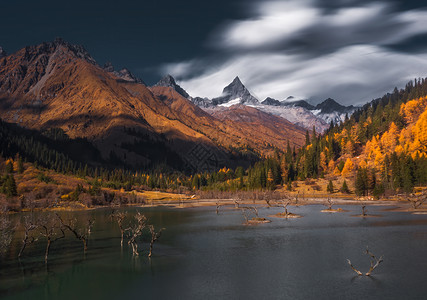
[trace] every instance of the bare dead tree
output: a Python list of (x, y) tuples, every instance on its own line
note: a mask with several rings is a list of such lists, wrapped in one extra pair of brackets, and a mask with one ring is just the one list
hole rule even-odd
[(265, 191), (264, 195), (264, 199), (268, 207), (271, 207), (270, 200), (270, 196), (267, 191), (266, 193)]
[(11, 243), (14, 230), (14, 227), (8, 217), (4, 208), (4, 212), (3, 209), (0, 213), (0, 255), (2, 255), (6, 253)]
[(139, 212), (137, 212), (135, 216), (135, 224), (132, 224), (134, 225), (128, 228), (128, 229), (130, 233), (130, 238), (128, 242), (128, 244), (132, 246), (133, 255), (134, 255), (138, 256), (139, 255), (138, 251), (137, 238), (141, 235), (144, 228), (145, 228), (147, 219), (144, 215)]
[(59, 215), (60, 214), (56, 214), (56, 215), (60, 222), (62, 227), (66, 228), (67, 229), (72, 233), (73, 233), (75, 237), (83, 243), (84, 251), (85, 253), (87, 250), (87, 242), (90, 229), (94, 221), (93, 219), (89, 219), (86, 226), (82, 228), (78, 228), (78, 223), (76, 218), (70, 219), (65, 222), (64, 221)]
[(127, 229), (125, 228), (123, 223), (127, 215), (127, 213), (125, 212), (116, 212), (118, 211), (111, 213), (112, 219), (116, 220), (120, 230), (121, 236), (121, 247), (123, 247), (124, 235)]
[(22, 245), (19, 253), (18, 255), (19, 259), (22, 255), (27, 246), (33, 243), (38, 240), (32, 234), (31, 236), (31, 232), (37, 229), (38, 225), (32, 221), (30, 219), (28, 216), (26, 216), (23, 223), (24, 229), (24, 236), (22, 240)]
[(245, 208), (241, 208), (242, 214), (244, 218), (246, 223), (248, 223), (249, 220), (249, 216), (246, 209)]
[(256, 207), (254, 206), (251, 206), (247, 207), (243, 207), (243, 208), (254, 212), (257, 219), (259, 216), (258, 211)]
[(410, 201), (413, 208), (413, 209), (417, 209), (419, 207), (426, 201), (427, 201), (427, 190), (425, 190), (420, 194), (418, 195), (414, 194), (410, 194), (408, 197), (408, 201)]
[(56, 241), (65, 237), (65, 233), (62, 227), (59, 223), (59, 220), (51, 215), (52, 216), (49, 216), (39, 224), (39, 226), (40, 234), (45, 237), (47, 241), (46, 245), (45, 256), (45, 263), (47, 263), (48, 259), (49, 251), (52, 243), (56, 242)]
[(237, 196), (234, 200), (235, 208), (238, 209), (240, 208), (240, 204), (241, 200), (239, 196)]
[(290, 201), (281, 200), (282, 205), (285, 210), (285, 212), (284, 216), (287, 217), (289, 216), (289, 211), (288, 213), (287, 207), (290, 203)]
[(377, 259), (375, 255), (371, 252), (369, 250), (367, 246), (366, 253), (366, 254), (370, 256), (371, 258), (370, 264), (370, 268), (368, 272), (364, 275), (369, 276), (370, 276), (374, 270), (378, 267), (381, 262), (383, 262), (383, 259), (381, 255), (381, 257)]
[(116, 217), (116, 213), (117, 213), (116, 209), (112, 209), (109, 217), (110, 218), (110, 222), (114, 222), (114, 221)]
[(364, 274), (358, 270), (354, 267), (349, 259), (347, 259), (347, 261), (351, 269), (355, 272), (360, 276)]
[(255, 218), (259, 219), (259, 214), (257, 208), (253, 206), (243, 206), (245, 207), (240, 207), (244, 218), (245, 218), (246, 223), (250, 222), (248, 221), (252, 211), (255, 215)]
[(92, 231), (93, 226), (95, 222), (95, 219), (88, 219), (87, 230), (88, 235), (90, 235)]
[(367, 210), (366, 205), (362, 205), (362, 216), (367, 216)]
[(373, 253), (369, 251), (368, 246), (365, 253), (369, 256), (370, 256), (370, 266), (369, 271), (364, 274), (360, 271), (354, 267), (349, 259), (347, 259), (347, 261), (350, 267), (356, 274), (360, 276), (364, 275), (366, 276), (370, 276), (374, 270), (378, 267), (381, 262), (383, 262), (383, 257), (377, 258)]
[(328, 198), (327, 201), (328, 202), (327, 207), (328, 205), (328, 210), (332, 210), (333, 202), (334, 201), (330, 198)]
[(153, 225), (149, 225), (149, 227), (151, 235), (150, 247), (148, 257), (151, 257), (152, 255), (152, 251), (154, 243), (160, 238), (163, 230), (165, 230), (165, 228), (161, 228), (157, 233)]

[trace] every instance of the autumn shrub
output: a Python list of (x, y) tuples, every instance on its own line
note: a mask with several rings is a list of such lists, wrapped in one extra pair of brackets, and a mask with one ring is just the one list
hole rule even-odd
[(321, 187), (317, 184), (313, 184), (315, 185), (312, 185), (313, 190), (318, 191), (322, 190), (321, 189)]
[(310, 178), (306, 178), (304, 183), (307, 185), (314, 185), (315, 183), (316, 182), (312, 179)]

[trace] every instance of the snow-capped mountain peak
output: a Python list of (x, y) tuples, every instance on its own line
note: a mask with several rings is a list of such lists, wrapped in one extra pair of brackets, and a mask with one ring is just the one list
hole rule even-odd
[(243, 84), (237, 75), (232, 82), (227, 86), (223, 90), (222, 96), (212, 99), (212, 105), (221, 105), (229, 102), (238, 98), (240, 102), (235, 104), (247, 104), (254, 105), (259, 104), (258, 99), (251, 95), (249, 91)]

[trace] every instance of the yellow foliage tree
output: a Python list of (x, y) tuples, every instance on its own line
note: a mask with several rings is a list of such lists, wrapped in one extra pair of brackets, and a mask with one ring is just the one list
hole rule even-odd
[(353, 165), (354, 167), (352, 160), (349, 158), (348, 157), (345, 163), (341, 174), (342, 174), (343, 178), (344, 177), (348, 176), (351, 171), (353, 170)]
[(409, 101), (405, 104), (402, 104), (400, 109), (400, 113), (405, 119), (407, 123), (415, 123), (418, 118), (424, 111), (427, 105), (427, 97), (423, 97)]
[(359, 164), (359, 168), (366, 168), (367, 166), (367, 164), (365, 160), (362, 160)]
[(427, 145), (427, 111), (425, 111), (419, 118), (413, 130), (415, 140), (418, 140), (420, 144), (424, 149), (421, 150), (424, 150)]
[(352, 140), (348, 140), (345, 146), (345, 151), (348, 155), (353, 156), (355, 149), (355, 148), (354, 144)]
[(334, 160), (331, 159), (328, 164), (328, 169), (330, 173), (333, 173), (335, 168), (335, 164)]
[(323, 172), (326, 172), (328, 168), (328, 166), (326, 156), (324, 152), (322, 151), (320, 154), (320, 167)]
[(381, 144), (383, 148), (384, 151), (389, 152), (394, 150), (397, 144), (397, 140), (399, 135), (399, 131), (397, 127), (394, 122), (392, 122), (389, 128), (389, 130), (384, 133), (381, 138)]
[(341, 171), (337, 168), (339, 167), (335, 167), (334, 172), (333, 170), (334, 175), (340, 175), (341, 173)]

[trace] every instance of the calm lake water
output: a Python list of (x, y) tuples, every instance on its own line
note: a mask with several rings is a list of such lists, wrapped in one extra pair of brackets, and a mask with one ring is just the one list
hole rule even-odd
[[(45, 266), (43, 255), (45, 244), (44, 240), (29, 246), (20, 262), (16, 258), (21, 244), (19, 234), (15, 234), (10, 250), (0, 263), (0, 299), (7, 299), (427, 299), (427, 215), (413, 215), (406, 213), (384, 211), (384, 207), (369, 207), (367, 212), (376, 214), (382, 217), (364, 219), (351, 216), (360, 213), (360, 207), (352, 206), (346, 207), (349, 212), (333, 214), (321, 213), (322, 206), (290, 207), (293, 213), (301, 214), (304, 218), (287, 220), (271, 218), (272, 223), (253, 226), (244, 226), (241, 212), (230, 208), (222, 208), (217, 216), (214, 207), (187, 209), (145, 208), (140, 209), (156, 227), (167, 227), (162, 236), (154, 246), (153, 257), (149, 261), (147, 254), (149, 235), (145, 234), (139, 244), (141, 251), (140, 257), (134, 258), (126, 243), (121, 251), (119, 228), (108, 219), (111, 210), (105, 209), (73, 213), (79, 217), (92, 216), (96, 219), (90, 239), (88, 252), (84, 256), (81, 243), (70, 235), (52, 245), (49, 263)], [(347, 264), (346, 259), (350, 258), (354, 265), (365, 272), (369, 269), (369, 258), (364, 252), (367, 245), (374, 254), (384, 256), (384, 262), (376, 269), (372, 277), (357, 277)], [(283, 211), (279, 208), (260, 208), (260, 217)], [(136, 209), (128, 209), (131, 214)]]

